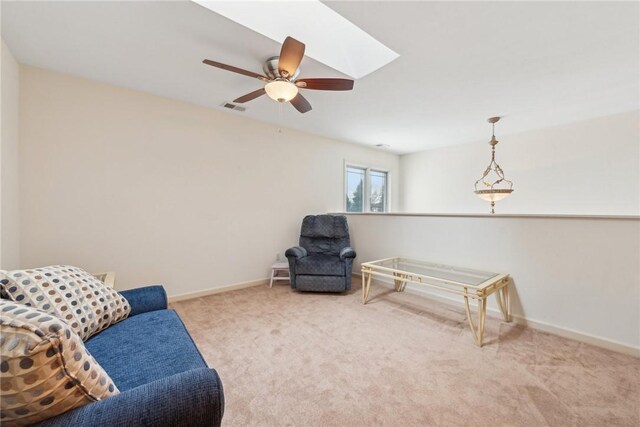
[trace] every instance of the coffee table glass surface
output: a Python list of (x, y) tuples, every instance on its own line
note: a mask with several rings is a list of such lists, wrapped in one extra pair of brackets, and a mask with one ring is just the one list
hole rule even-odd
[[(367, 304), (373, 276), (384, 281), (393, 280), (395, 291), (403, 292), (407, 284), (428, 287), (462, 296), (464, 300), (468, 323), (473, 334), (474, 339), (480, 347), (483, 343), (484, 327), (486, 316), (486, 300), (491, 294), (495, 294), (498, 305), (505, 321), (510, 321), (510, 301), (508, 288), (509, 280), (509, 275), (505, 273), (496, 273), (435, 263), (431, 262), (398, 257), (394, 257), (362, 263), (362, 292), (363, 304)], [(477, 300), (478, 318), (477, 322), (473, 322), (469, 300)]]
[(369, 262), (364, 264), (382, 270), (387, 269), (391, 272), (401, 271), (405, 274), (410, 274), (423, 277), (423, 281), (429, 278), (439, 282), (446, 281), (444, 282), (459, 283), (472, 287), (476, 287), (480, 286), (484, 283), (500, 276), (500, 273), (489, 272), (428, 262), (403, 258), (390, 258), (381, 260)]

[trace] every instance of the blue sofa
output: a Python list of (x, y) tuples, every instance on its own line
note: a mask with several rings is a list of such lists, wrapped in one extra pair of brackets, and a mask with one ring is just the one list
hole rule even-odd
[(38, 425), (43, 426), (127, 426), (220, 426), (224, 410), (224, 399), (222, 383), (216, 371), (208, 367), (181, 320), (174, 310), (167, 310), (167, 296), (162, 286), (151, 286), (121, 292), (129, 302), (132, 310), (129, 317), (92, 337), (84, 345), (110, 376), (120, 390), (120, 395), (87, 405), (46, 420)]

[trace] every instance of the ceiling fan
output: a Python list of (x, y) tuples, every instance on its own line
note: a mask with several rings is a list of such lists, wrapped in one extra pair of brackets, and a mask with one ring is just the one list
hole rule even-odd
[(306, 113), (312, 109), (310, 103), (299, 93), (299, 89), (344, 91), (353, 89), (354, 80), (335, 78), (316, 78), (296, 79), (300, 72), (299, 65), (303, 58), (305, 50), (305, 45), (292, 37), (287, 37), (282, 45), (280, 56), (275, 56), (266, 60), (263, 66), (264, 75), (214, 61), (206, 59), (202, 63), (222, 69), (258, 79), (266, 83), (264, 87), (235, 99), (235, 103), (245, 103), (266, 94), (272, 99), (281, 103), (290, 102), (301, 113)]

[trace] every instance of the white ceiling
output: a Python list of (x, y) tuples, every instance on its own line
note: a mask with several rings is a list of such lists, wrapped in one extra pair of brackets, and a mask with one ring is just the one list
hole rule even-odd
[[(192, 0), (200, 5), (271, 39), (280, 43), (288, 37), (306, 41), (305, 55), (355, 79), (364, 77), (396, 59), (399, 55), (319, 0), (289, 1), (269, 1), (253, 2), (249, 8), (244, 1)], [(299, 16), (312, 16), (314, 20), (300, 20)]]
[[(401, 55), (396, 61), (356, 82), (354, 92), (304, 92), (314, 109), (303, 116), (287, 105), (281, 113), (278, 104), (264, 96), (247, 104), (247, 112), (226, 111), (346, 141), (368, 145), (389, 144), (392, 152), (403, 153), (486, 139), (490, 130), (484, 119), (496, 115), (507, 115), (496, 130), (504, 141), (507, 134), (639, 108), (640, 80), (640, 2), (326, 2), (329, 6)], [(201, 64), (204, 57), (259, 72), (263, 60), (279, 52), (279, 44), (191, 2), (2, 2), (2, 36), (19, 62), (223, 110), (219, 104), (259, 88), (260, 81)], [(340, 73), (307, 57), (303, 60), (301, 77), (343, 77)]]

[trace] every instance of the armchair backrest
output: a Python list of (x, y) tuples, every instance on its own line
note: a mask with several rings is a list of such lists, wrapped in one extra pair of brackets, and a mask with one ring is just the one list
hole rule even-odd
[(299, 244), (306, 249), (309, 254), (339, 255), (340, 251), (344, 248), (350, 246), (350, 241), (347, 220), (346, 216), (322, 215), (309, 215), (304, 218), (302, 223)]

